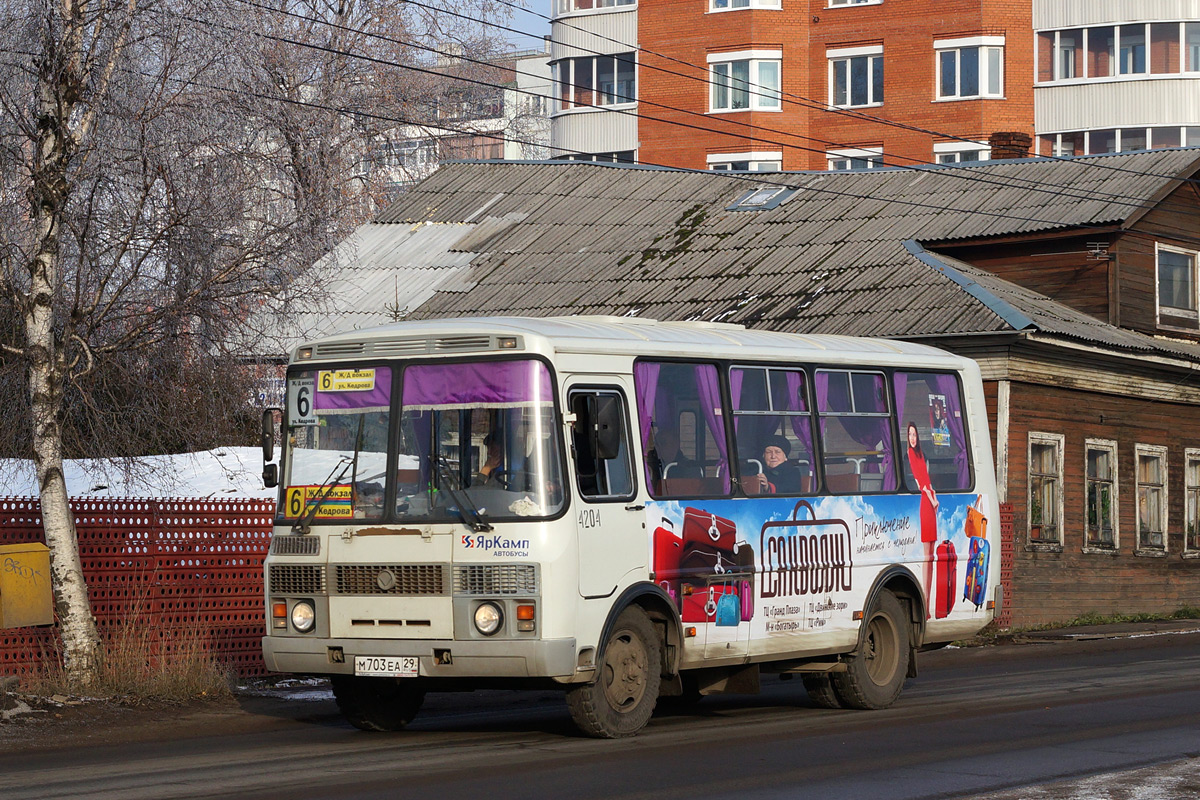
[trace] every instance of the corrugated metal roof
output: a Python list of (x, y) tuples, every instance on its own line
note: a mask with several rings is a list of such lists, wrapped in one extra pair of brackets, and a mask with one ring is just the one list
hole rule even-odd
[[(347, 311), (337, 325), (387, 313), (382, 306), (404, 305), (416, 318), (501, 313), (549, 316), (586, 312), (731, 321), (780, 330), (902, 337), (1013, 330), (1016, 316), (965, 291), (963, 286), (904, 248), (913, 239), (936, 251), (938, 242), (1119, 224), (1145, 208), (1181, 174), (1194, 172), (1200, 150), (1193, 148), (1061, 160), (1033, 159), (962, 166), (837, 173), (736, 174), (573, 163), (462, 162), (446, 165), (357, 233), (357, 259), (349, 260), (337, 305)], [(961, 272), (1033, 320), (1038, 329), (1117, 347), (1144, 346), (1114, 328), (1108, 334), (1042, 296)], [(777, 208), (759, 211), (726, 211), (746, 190), (766, 184), (794, 186), (799, 190)]]

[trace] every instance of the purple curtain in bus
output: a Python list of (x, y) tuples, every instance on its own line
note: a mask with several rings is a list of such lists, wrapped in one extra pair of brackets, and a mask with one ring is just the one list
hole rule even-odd
[(635, 394), (643, 456), (646, 487), (654, 486), (650, 468), (650, 460), (648, 456), (650, 439), (652, 431), (651, 424), (654, 415), (658, 378), (661, 367), (659, 363), (642, 361), (634, 365)]
[[(322, 391), (320, 374), (323, 370), (318, 373), (313, 400), (313, 408), (318, 411), (378, 411), (387, 412), (390, 407), (390, 397), (392, 381), (392, 370), (387, 367), (376, 367), (354, 371), (362, 373), (373, 373), (373, 387), (367, 390), (333, 391)], [(338, 371), (351, 372), (351, 370)]]
[[(882, 468), (883, 476), (882, 487), (884, 491), (894, 491), (896, 486), (890, 417), (865, 417), (843, 416), (838, 419), (852, 439), (868, 448), (874, 448), (877, 443), (882, 442)], [(830, 391), (828, 373), (818, 372), (815, 377), (819, 412), (830, 408)], [(835, 400), (844, 402), (843, 408), (850, 408), (850, 400), (848, 396), (837, 396)], [(823, 440), (827, 419), (821, 418), (821, 431)], [(878, 468), (873, 464), (867, 464), (873, 473)]]
[(694, 369), (699, 399), (709, 429), (715, 440), (719, 454), (718, 471), (722, 479), (722, 491), (728, 494), (731, 484), (725, 429), (723, 423), (723, 417), (717, 414), (721, 401), (717, 368), (712, 365), (696, 365)]
[(431, 466), (430, 453), (432, 441), (432, 419), (433, 415), (431, 411), (422, 411), (412, 414), (412, 420), (419, 463), (419, 486), (424, 487), (429, 486), (431, 474)]
[[(905, 417), (904, 412), (906, 402), (907, 384), (907, 373), (896, 372), (893, 377), (893, 384), (896, 407), (896, 415), (899, 428), (901, 452), (906, 456), (901, 460), (901, 465), (907, 465), (907, 430), (909, 420)], [(906, 487), (913, 491), (919, 491), (915, 479)], [(906, 472), (903, 466), (901, 471), (905, 476), (906, 485), (911, 471)]]
[[(802, 403), (804, 397), (802, 393), (804, 373), (789, 371), (787, 374), (788, 401), (788, 410), (795, 411), (806, 411)], [(808, 452), (810, 459), (815, 459), (815, 452), (813, 448), (811, 421), (808, 416), (792, 416), (791, 421), (791, 426), (794, 433)], [(810, 464), (810, 470), (815, 470), (815, 464)]]
[(954, 457), (958, 480), (957, 489), (965, 488), (969, 483), (969, 460), (966, 448), (964, 422), (957, 380), (950, 374), (936, 374), (935, 379), (938, 390), (946, 399), (946, 414), (955, 452)]
[(404, 408), (419, 409), (472, 408), (482, 405), (496, 406), (553, 402), (553, 387), (547, 368), (540, 362), (529, 360), (516, 360), (420, 365), (409, 366), (405, 371), (402, 401)]

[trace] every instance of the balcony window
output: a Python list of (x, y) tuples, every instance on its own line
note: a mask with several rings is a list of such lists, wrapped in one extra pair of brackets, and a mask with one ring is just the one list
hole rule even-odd
[(1118, 66), (1120, 75), (1134, 74), (1142, 74), (1146, 72), (1146, 33), (1144, 25), (1121, 25), (1120, 30), (1120, 45)]
[(1087, 30), (1087, 64), (1086, 77), (1107, 77), (1115, 74), (1115, 28), (1110, 26), (1091, 28)]
[(556, 94), (560, 111), (582, 107), (615, 105), (636, 102), (635, 62), (633, 52), (615, 55), (564, 59), (554, 64), (557, 86)]

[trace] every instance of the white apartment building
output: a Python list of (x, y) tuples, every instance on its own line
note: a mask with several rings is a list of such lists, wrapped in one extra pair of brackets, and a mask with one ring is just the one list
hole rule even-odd
[(1035, 124), (1037, 154), (1063, 156), (1194, 145), (1200, 145), (1200, 0), (1034, 0), (1033, 12), (1035, 43)]
[(570, 159), (633, 162), (638, 145), (637, 92), (637, 13), (635, 0), (554, 0), (550, 64), (554, 86), (551, 113), (551, 148), (554, 155)]

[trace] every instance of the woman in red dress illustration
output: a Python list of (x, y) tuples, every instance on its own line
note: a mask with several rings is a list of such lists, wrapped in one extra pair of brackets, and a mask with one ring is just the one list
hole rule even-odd
[(909, 465), (921, 495), (920, 508), (920, 532), (925, 554), (924, 579), (928, 602), (927, 610), (934, 608), (934, 585), (933, 576), (936, 546), (938, 541), (937, 520), (938, 499), (930, 481), (927, 464), (919, 439), (917, 426), (912, 422), (907, 425), (908, 457)]

